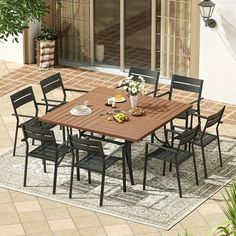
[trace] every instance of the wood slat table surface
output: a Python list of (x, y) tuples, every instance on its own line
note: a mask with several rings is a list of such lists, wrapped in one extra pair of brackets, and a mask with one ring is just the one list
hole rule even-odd
[[(180, 102), (167, 100), (148, 96), (139, 96), (138, 105), (145, 109), (145, 114), (141, 116), (137, 117), (129, 115), (129, 121), (124, 122), (121, 124), (115, 121), (108, 121), (108, 115), (103, 115), (107, 112), (112, 112), (116, 109), (129, 113), (128, 112), (131, 108), (129, 98), (126, 98), (126, 102), (122, 103), (116, 103), (116, 108), (113, 108), (105, 106), (108, 97), (115, 96), (115, 90), (104, 87), (99, 87), (91, 91), (48, 113), (40, 118), (41, 121), (86, 131), (90, 131), (96, 133), (126, 140), (130, 142), (136, 142), (141, 140), (173, 119), (183, 112), (187, 111), (193, 105)], [(91, 105), (92, 113), (85, 116), (75, 116), (70, 114), (70, 110), (75, 106), (79, 104), (83, 104), (87, 99)]]

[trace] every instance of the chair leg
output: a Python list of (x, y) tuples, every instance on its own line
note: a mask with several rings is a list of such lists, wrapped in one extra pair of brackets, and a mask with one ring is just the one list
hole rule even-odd
[(173, 171), (172, 170), (172, 163), (170, 161), (169, 166), (169, 172)]
[(91, 172), (92, 171), (88, 170), (88, 183), (91, 184)]
[(103, 204), (104, 189), (105, 177), (105, 171), (103, 171), (102, 176), (101, 186), (100, 201), (100, 206), (104, 205)]
[(56, 189), (57, 177), (58, 163), (56, 159), (54, 167), (54, 172), (53, 187), (53, 194), (57, 193), (56, 192)]
[(166, 161), (164, 161), (163, 164), (163, 176), (165, 176), (166, 163)]
[(199, 184), (198, 181), (198, 176), (196, 164), (196, 160), (195, 155), (194, 148), (192, 145), (193, 157), (193, 161), (195, 174), (196, 184), (198, 185)]
[(147, 158), (148, 150), (148, 146), (146, 143), (145, 150), (145, 155), (144, 159), (145, 157), (144, 164), (144, 168), (143, 183), (143, 190), (145, 190), (146, 186), (146, 178), (147, 166), (147, 162), (148, 156)]
[(66, 140), (65, 131), (65, 127), (62, 127), (63, 138), (63, 142), (67, 141)]
[(151, 143), (154, 143), (154, 134), (152, 132), (151, 137)]
[(73, 183), (74, 169), (74, 163), (75, 157), (73, 151), (72, 152), (72, 159), (71, 170), (70, 183), (69, 194), (69, 198), (72, 198), (72, 193)]
[(122, 164), (123, 178), (123, 192), (126, 192), (126, 165), (125, 162), (126, 164), (125, 155), (125, 150), (123, 146), (122, 151)]
[(201, 149), (203, 161), (204, 172), (206, 180), (208, 178), (207, 174), (207, 170), (206, 163), (205, 154), (203, 145), (201, 145)]
[(219, 153), (220, 165), (222, 168), (223, 166), (222, 157), (221, 153), (221, 149), (220, 144), (219, 135), (217, 135), (218, 149)]
[(76, 165), (77, 165), (76, 169), (77, 181), (80, 181), (80, 173), (79, 162), (79, 158), (78, 151), (76, 148)]
[(26, 187), (27, 178), (27, 174), (28, 162), (28, 151), (25, 152), (27, 152), (25, 158), (25, 164), (24, 177), (23, 186)]
[(42, 160), (44, 171), (44, 173), (47, 173), (46, 162), (45, 158), (44, 160), (43, 158)]
[(14, 143), (13, 156), (15, 156), (16, 150), (17, 141), (18, 133), (18, 123), (16, 126), (15, 136)]
[(179, 169), (178, 164), (174, 165), (176, 166), (177, 182), (178, 182), (179, 194), (180, 198), (182, 198), (182, 193), (180, 180)]

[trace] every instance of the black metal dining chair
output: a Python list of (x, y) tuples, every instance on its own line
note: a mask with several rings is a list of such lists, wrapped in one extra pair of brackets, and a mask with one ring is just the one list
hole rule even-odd
[[(179, 90), (195, 94), (197, 98), (189, 102), (194, 105), (196, 106), (192, 108), (176, 117), (178, 119), (185, 119), (185, 127), (188, 128), (189, 122), (189, 116), (194, 113), (196, 113), (200, 116), (200, 103), (203, 98), (202, 97), (203, 80), (179, 75), (172, 75), (170, 90), (157, 96), (157, 97), (161, 97), (165, 95), (168, 95), (169, 100), (173, 100), (174, 91)], [(200, 123), (200, 119), (198, 119), (199, 121)]]
[[(180, 198), (182, 198), (182, 193), (180, 179), (179, 169), (179, 165), (190, 158), (191, 157), (193, 157), (193, 161), (196, 183), (198, 186), (198, 177), (196, 164), (194, 146), (193, 142), (195, 139), (197, 134), (200, 127), (200, 124), (191, 130), (187, 130), (180, 134), (179, 133), (174, 131), (175, 130), (167, 130), (167, 132), (171, 132), (172, 133), (177, 134), (176, 139), (177, 141), (178, 139), (178, 146), (174, 148), (174, 144), (172, 145), (166, 146), (160, 145), (156, 143), (151, 143), (147, 142), (145, 146), (145, 156), (144, 169), (143, 186), (143, 190), (145, 190), (146, 186), (146, 182), (147, 168), (148, 160), (149, 158), (153, 158), (164, 161), (163, 170), (163, 177), (165, 174), (166, 162), (170, 163), (175, 165)], [(185, 147), (186, 143), (190, 145), (190, 149), (186, 150)], [(157, 148), (150, 152), (149, 151), (149, 146), (151, 146), (155, 148)]]
[[(45, 79), (40, 81), (40, 85), (42, 90), (43, 96), (44, 97), (43, 100), (45, 101), (46, 105), (46, 113), (51, 110), (56, 108), (66, 103), (67, 101), (67, 96), (66, 92), (75, 92), (86, 93), (89, 91), (78, 89), (65, 88), (62, 78), (60, 73), (57, 73), (53, 75), (48, 77)], [(62, 93), (62, 100), (52, 99), (48, 95), (57, 89), (60, 89)]]
[[(41, 127), (45, 129), (50, 129), (54, 127), (56, 125), (54, 125), (39, 121), (39, 119), (34, 119), (38, 117), (39, 108), (38, 110), (38, 105), (45, 105), (42, 103), (37, 103), (35, 97), (32, 87), (33, 86), (29, 86), (29, 87), (23, 89), (17, 92), (10, 96), (11, 102), (14, 110), (14, 114), (13, 114), (16, 118), (16, 125), (14, 142), (13, 155), (15, 157), (16, 149), (18, 133), (18, 129), (19, 129), (22, 122), (20, 122), (20, 118), (28, 118), (28, 120), (24, 122), (23, 123), (23, 124), (32, 126), (37, 127)], [(21, 108), (28, 103), (32, 103), (33, 105), (34, 110), (35, 110), (33, 115), (27, 115), (21, 114), (19, 113), (19, 109), (23, 109)]]
[[(56, 138), (55, 140), (54, 131), (50, 130), (39, 128), (34, 127), (23, 124), (21, 125), (23, 132), (24, 136), (24, 140), (26, 144), (25, 160), (24, 179), (23, 186), (26, 187), (27, 180), (28, 158), (29, 156), (40, 159), (44, 161), (49, 161), (54, 162), (54, 167), (53, 188), (53, 192), (51, 193), (55, 194), (56, 192), (57, 174), (58, 167), (67, 153), (71, 151), (70, 145), (69, 147), (67, 143), (67, 142), (60, 144), (56, 143)], [(29, 143), (29, 139), (36, 140), (42, 143), (36, 147), (37, 148), (31, 149)]]
[[(220, 164), (221, 168), (223, 165), (221, 151), (219, 133), (219, 125), (223, 123), (221, 119), (222, 119), (224, 111), (225, 111), (225, 106), (217, 112), (209, 116), (208, 117), (196, 114), (192, 114), (191, 121), (192, 124), (193, 120), (193, 116), (195, 116), (198, 118), (204, 119), (206, 122), (203, 129), (198, 131), (198, 133), (194, 142), (194, 144), (200, 146), (201, 148), (202, 155), (203, 161), (204, 170), (205, 178), (207, 178), (208, 177), (207, 172), (206, 160), (204, 148), (214, 141), (217, 140), (219, 156)], [(213, 133), (208, 132), (208, 131), (210, 127), (214, 127), (215, 131), (215, 134)]]
[[(123, 144), (117, 148), (108, 155), (104, 155), (102, 143), (99, 141), (78, 138), (77, 136), (69, 136), (72, 149), (72, 155), (71, 176), (70, 183), (69, 198), (72, 198), (73, 181), (74, 173), (75, 166), (77, 170), (77, 180), (80, 181), (80, 174), (79, 169), (84, 169), (88, 171), (88, 183), (91, 184), (91, 172), (97, 172), (102, 174), (101, 186), (100, 201), (100, 206), (104, 205), (103, 204), (104, 189), (105, 179), (105, 173), (107, 169), (118, 161), (122, 159), (123, 184), (123, 192), (126, 192), (126, 182), (125, 159), (125, 149)], [(114, 155), (119, 151), (122, 151), (122, 157)], [(80, 159), (80, 152), (87, 152), (81, 157)]]
[(154, 90), (146, 94), (147, 95), (153, 94), (154, 98), (156, 96), (158, 91), (159, 91), (158, 87), (159, 81), (159, 77), (160, 73), (158, 71), (154, 71), (146, 69), (134, 67), (130, 67), (128, 75), (129, 76), (133, 75), (134, 76), (142, 76), (144, 79), (146, 84), (150, 84), (154, 86)]

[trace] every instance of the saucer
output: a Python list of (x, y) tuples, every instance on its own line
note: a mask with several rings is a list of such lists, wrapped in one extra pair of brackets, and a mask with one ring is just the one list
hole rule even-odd
[(75, 107), (71, 109), (70, 112), (71, 115), (79, 116), (88, 115), (92, 113), (92, 110), (88, 107), (85, 108), (87, 109), (79, 110), (75, 108), (77, 107)]
[(122, 103), (126, 101), (126, 98), (124, 97), (120, 98), (122, 99), (116, 100), (115, 98), (115, 102), (118, 103)]

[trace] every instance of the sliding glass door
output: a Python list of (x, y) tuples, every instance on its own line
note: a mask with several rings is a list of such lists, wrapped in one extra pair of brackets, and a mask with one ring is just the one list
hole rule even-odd
[(173, 73), (185, 75), (191, 75), (192, 69), (197, 62), (198, 58), (197, 51), (193, 49), (199, 36), (199, 29), (193, 26), (193, 21), (199, 22), (197, 9), (193, 10), (193, 6), (197, 5), (197, 0), (82, 0), (62, 0), (62, 7), (57, 9), (56, 16), (56, 25), (61, 34), (59, 45), (60, 45), (60, 56), (62, 60), (71, 61), (75, 63), (80, 63), (93, 65), (112, 66), (117, 67), (123, 70), (132, 66), (156, 70), (160, 70), (162, 77), (170, 78)]

